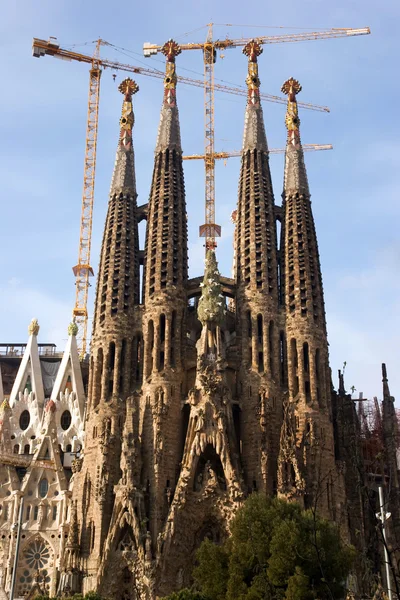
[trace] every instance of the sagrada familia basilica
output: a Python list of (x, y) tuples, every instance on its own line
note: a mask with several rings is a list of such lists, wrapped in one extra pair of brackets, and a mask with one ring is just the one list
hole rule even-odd
[[(16, 598), (28, 597), (35, 586), (52, 596), (97, 590), (107, 598), (154, 599), (189, 585), (196, 550), (206, 537), (218, 543), (229, 535), (230, 522), (248, 495), (257, 492), (298, 502), (336, 522), (345, 540), (352, 541), (371, 570), (379, 570), (375, 523), (364, 494), (366, 488), (377, 512), (376, 479), (384, 486), (392, 515), (389, 535), (395, 536), (400, 526), (399, 475), (397, 465), (397, 424), (394, 405), (383, 366), (383, 400), (379, 407), (380, 468), (373, 473), (365, 443), (368, 425), (345, 388), (341, 373), (337, 392), (332, 385), (320, 261), (301, 138), (296, 97), (302, 87), (293, 77), (284, 83), (282, 90), (287, 96), (287, 141), (281, 206), (275, 204), (260, 94), (257, 57), (262, 50), (254, 40), (245, 47), (248, 63), (248, 89), (234, 240), (234, 277), (221, 276), (212, 244), (207, 250), (204, 277), (188, 279), (187, 219), (175, 65), (179, 47), (172, 40), (164, 45), (167, 67), (150, 194), (147, 205), (137, 206), (133, 140), (134, 117), (131, 98), (139, 88), (130, 78), (120, 84), (124, 102), (99, 266), (91, 347), (88, 370), (78, 355), (75, 323), (69, 325), (67, 345), (61, 361), (46, 360), (38, 344), (39, 324), (33, 319), (23, 357), (12, 366), (5, 357), (0, 362), (0, 480), (0, 598), (7, 598), (14, 577)], [(145, 250), (139, 248), (138, 223), (147, 220)], [(13, 568), (16, 551), (16, 524), (20, 517), (22, 525), (16, 572)], [(145, 265), (141, 282), (139, 264)], [(277, 220), (282, 232), (277, 240)]]

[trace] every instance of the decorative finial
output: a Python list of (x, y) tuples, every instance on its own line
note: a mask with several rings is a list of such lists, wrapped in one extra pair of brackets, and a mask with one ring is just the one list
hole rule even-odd
[(166, 65), (166, 72), (164, 80), (164, 105), (171, 107), (176, 106), (176, 92), (177, 78), (175, 66), (175, 57), (181, 53), (181, 49), (177, 43), (174, 40), (170, 39), (164, 45), (161, 52), (166, 56), (167, 60)]
[(295, 101), (295, 95), (297, 95), (302, 90), (302, 86), (300, 85), (299, 81), (292, 77), (289, 79), (282, 85), (281, 90), (285, 95), (288, 95), (290, 100)]
[(138, 92), (139, 88), (135, 81), (130, 78), (127, 78), (122, 81), (118, 88), (121, 93), (124, 94), (124, 100), (122, 109), (122, 113), (120, 121), (120, 146), (128, 152), (132, 148), (132, 130), (134, 123), (134, 116), (132, 104), (132, 96)]
[(68, 329), (68, 335), (71, 336), (76, 336), (78, 332), (78, 327), (75, 321), (73, 321), (69, 324)]
[(259, 43), (254, 39), (252, 39), (245, 45), (242, 52), (247, 56), (248, 56), (250, 62), (257, 62), (257, 57), (262, 54), (263, 50), (263, 49)]
[(32, 335), (37, 336), (39, 332), (40, 328), (38, 321), (36, 318), (33, 318), (30, 323), (28, 327), (28, 331), (29, 335)]
[(5, 398), (0, 406), (0, 415), (6, 412), (6, 411), (10, 411), (11, 409), (8, 398)]
[(285, 122), (288, 132), (288, 142), (297, 149), (300, 147), (300, 134), (299, 132), (300, 120), (298, 116), (298, 107), (296, 99), (296, 95), (302, 90), (302, 87), (298, 81), (292, 77), (282, 85), (281, 91), (288, 96), (288, 102)]
[(122, 81), (118, 87), (118, 90), (124, 95), (126, 100), (130, 100), (132, 96), (132, 95), (136, 94), (139, 90), (139, 86), (138, 85), (135, 81), (130, 78), (127, 78)]
[(166, 57), (168, 62), (173, 62), (175, 61), (175, 57), (179, 55), (182, 51), (178, 44), (172, 39), (169, 39), (163, 46), (161, 50), (161, 51)]
[(248, 103), (256, 107), (260, 106), (259, 88), (261, 83), (258, 74), (258, 67), (257, 58), (263, 51), (262, 47), (257, 41), (253, 39), (244, 46), (243, 53), (249, 58), (248, 65), (248, 73), (245, 81), (248, 88)]

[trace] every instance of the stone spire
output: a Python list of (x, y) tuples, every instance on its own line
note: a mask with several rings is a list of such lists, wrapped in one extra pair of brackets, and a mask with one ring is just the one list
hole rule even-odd
[(157, 141), (155, 153), (162, 152), (166, 150), (175, 150), (182, 154), (180, 130), (179, 114), (176, 102), (176, 90), (177, 78), (175, 64), (175, 59), (181, 52), (181, 50), (176, 42), (171, 39), (164, 44), (162, 51), (166, 58), (166, 72), (164, 80), (164, 98), (160, 118)]
[[(333, 473), (335, 468), (333, 444), (333, 433), (330, 416), (331, 410), (331, 386), (322, 282), (316, 232), (311, 208), (310, 195), (300, 139), (296, 95), (301, 89), (300, 83), (291, 77), (282, 87), (282, 91), (288, 95), (288, 104), (286, 116), (286, 125), (288, 133), (285, 160), (281, 253), (282, 296), (285, 307), (288, 373), (289, 402), (293, 406), (294, 418), (297, 423), (296, 437), (297, 441), (296, 451), (299, 468), (306, 482), (307, 496), (305, 502), (311, 502), (313, 497), (312, 486), (318, 452), (323, 453), (324, 459), (320, 459), (321, 471), (319, 478), (327, 477), (329, 472)], [(321, 509), (327, 516), (332, 510), (332, 497), (328, 494), (321, 503)], [(341, 378), (339, 394), (344, 394), (344, 384)], [(319, 441), (320, 432), (324, 432), (323, 443)]]
[(119, 91), (123, 94), (124, 98), (120, 123), (120, 132), (111, 186), (108, 210), (103, 239), (98, 279), (93, 330), (93, 340), (106, 327), (113, 323), (113, 328), (121, 329), (121, 325), (132, 316), (133, 306), (139, 304), (139, 257), (136, 200), (137, 196), (134, 165), (134, 154), (132, 140), (132, 130), (134, 122), (134, 116), (132, 106), (132, 97), (139, 89), (136, 83), (128, 77), (119, 85)]
[(176, 89), (177, 79), (175, 67), (175, 58), (181, 51), (177, 43), (170, 39), (162, 48), (167, 60), (164, 82), (164, 96), (162, 105), (156, 150), (152, 184), (148, 208), (148, 214), (145, 253), (145, 273), (144, 294), (146, 301), (159, 291), (174, 288), (182, 288), (187, 279), (188, 268), (187, 261), (187, 226), (184, 181), (182, 163), (182, 153), (178, 110), (176, 102)]
[[(279, 442), (279, 428), (282, 417), (282, 402), (281, 385), (284, 375), (280, 365), (280, 335), (278, 288), (278, 255), (277, 248), (275, 206), (269, 162), (268, 148), (260, 99), (260, 81), (258, 75), (257, 57), (261, 54), (263, 48), (253, 39), (244, 47), (243, 52), (248, 58), (248, 73), (246, 79), (248, 93), (246, 109), (236, 221), (235, 244), (236, 313), (242, 349), (242, 358), (239, 369), (239, 384), (242, 391), (242, 409), (246, 416), (242, 426), (243, 440), (243, 462), (247, 475), (248, 488), (273, 493)], [(260, 423), (259, 411), (269, 410), (268, 432)], [(274, 407), (266, 405), (274, 398)]]
[(238, 286), (245, 289), (252, 298), (255, 291), (271, 297), (272, 302), (277, 305), (278, 294), (276, 232), (274, 209), (274, 201), (268, 155), (268, 149), (260, 99), (257, 57), (262, 51), (261, 46), (253, 40), (244, 47), (243, 51), (248, 57), (248, 74), (246, 80), (248, 88), (248, 99), (246, 109), (237, 216), (236, 253), (236, 278)]
[(243, 49), (243, 53), (249, 58), (248, 67), (248, 74), (246, 79), (246, 83), (248, 87), (248, 99), (245, 116), (245, 124), (243, 140), (243, 152), (250, 150), (259, 150), (267, 153), (268, 148), (260, 99), (260, 80), (258, 74), (258, 67), (257, 58), (263, 51), (261, 46), (253, 39)]
[(132, 131), (134, 123), (134, 115), (132, 103), (132, 95), (137, 93), (139, 88), (135, 81), (127, 77), (120, 85), (118, 89), (124, 95), (124, 99), (120, 121), (120, 136), (117, 149), (114, 171), (111, 184), (110, 195), (112, 196), (117, 193), (126, 192), (132, 196), (137, 197), (134, 159), (134, 152), (132, 140)]
[(310, 197), (308, 182), (304, 160), (304, 155), (300, 138), (300, 120), (298, 114), (298, 107), (296, 99), (296, 95), (303, 89), (297, 80), (291, 78), (282, 85), (281, 91), (288, 96), (288, 101), (286, 117), (287, 137), (287, 143), (285, 157), (284, 186), (284, 194), (289, 194), (292, 192), (298, 193)]
[[(166, 74), (164, 80), (164, 93), (156, 148), (152, 183), (148, 206), (146, 237), (144, 257), (144, 297), (143, 330), (144, 356), (142, 398), (146, 403), (142, 408), (144, 413), (142, 439), (147, 449), (143, 456), (142, 485), (147, 491), (152, 541), (154, 545), (167, 513), (165, 502), (165, 489), (174, 490), (181, 457), (181, 449), (176, 434), (181, 426), (181, 403), (178, 395), (184, 384), (183, 362), (185, 357), (186, 330), (185, 325), (187, 299), (185, 286), (188, 278), (187, 243), (187, 221), (181, 145), (176, 93), (177, 77), (175, 67), (175, 58), (181, 51), (177, 43), (170, 39), (163, 47), (163, 52), (166, 57)], [(149, 452), (150, 443), (153, 449)]]
[[(120, 479), (119, 467), (121, 454), (122, 435), (126, 414), (126, 405), (136, 382), (134, 374), (137, 370), (138, 356), (134, 342), (139, 328), (139, 252), (135, 177), (132, 132), (134, 121), (132, 106), (132, 95), (138, 91), (138, 85), (129, 78), (120, 83), (119, 90), (124, 96), (118, 144), (102, 244), (96, 294), (90, 362), (85, 447), (81, 469), (75, 473), (74, 490), (76, 506), (81, 533), (81, 552), (87, 557), (87, 570), (92, 573), (98, 571), (100, 556), (108, 531), (114, 503), (114, 487)], [(69, 340), (70, 361), (65, 360), (63, 367), (73, 372), (76, 362), (76, 341), (72, 330)], [(57, 389), (62, 389), (61, 374)]]
[(383, 398), (386, 399), (391, 399), (387, 375), (386, 363), (382, 363), (382, 373), (383, 393)]
[(326, 334), (325, 315), (320, 265), (317, 240), (311, 207), (310, 196), (299, 129), (300, 122), (297, 109), (296, 94), (301, 91), (301, 85), (295, 79), (291, 78), (282, 85), (282, 91), (288, 95), (288, 106), (286, 116), (286, 125), (288, 132), (285, 160), (283, 199), (284, 220), (282, 229), (283, 255), (283, 267), (285, 295), (285, 301), (288, 317), (293, 318), (299, 316), (304, 321), (314, 325)]

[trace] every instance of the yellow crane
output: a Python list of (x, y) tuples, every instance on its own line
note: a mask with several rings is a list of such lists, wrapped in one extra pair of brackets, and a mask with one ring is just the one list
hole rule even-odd
[[(199, 50), (203, 51), (204, 75), (205, 109), (205, 150), (204, 154), (205, 170), (205, 224), (200, 226), (199, 232), (201, 237), (206, 237), (206, 248), (216, 248), (215, 238), (220, 236), (221, 228), (215, 224), (215, 161), (216, 155), (214, 151), (214, 92), (217, 86), (214, 81), (214, 65), (216, 61), (217, 51), (237, 47), (244, 46), (252, 40), (249, 38), (213, 40), (213, 23), (209, 23), (205, 42), (180, 44), (181, 50)], [(268, 36), (259, 36), (254, 39), (259, 44), (273, 44), (287, 42), (297, 42), (365, 35), (370, 33), (370, 29), (366, 27), (357, 29), (346, 28), (332, 29), (316, 32), (306, 32)], [(149, 57), (162, 50), (162, 46), (149, 43), (145, 43), (143, 49), (145, 57)]]
[[(303, 151), (315, 151), (330, 150), (334, 147), (330, 144), (302, 144)], [(223, 151), (214, 153), (214, 159), (223, 159), (225, 160), (232, 157), (239, 157), (243, 154), (241, 150), (234, 150), (236, 151), (227, 152)], [(190, 160), (205, 159), (205, 155), (196, 154), (194, 155), (188, 155), (182, 156), (183, 160)], [(285, 148), (269, 148), (269, 154), (280, 154), (285, 152)]]
[[(68, 61), (76, 61), (90, 65), (88, 110), (84, 167), (84, 177), (80, 229), (78, 261), (73, 270), (76, 280), (75, 304), (73, 310), (73, 316), (78, 328), (77, 342), (81, 358), (85, 358), (87, 345), (88, 312), (87, 307), (89, 285), (89, 278), (94, 275), (90, 262), (95, 176), (100, 88), (101, 70), (107, 68), (163, 79), (165, 75), (163, 71), (126, 64), (100, 57), (100, 46), (113, 46), (102, 39), (97, 40), (93, 56), (88, 55), (61, 48), (55, 37), (50, 37), (48, 41), (34, 38), (32, 45), (33, 56), (39, 58), (46, 55)], [(246, 96), (247, 89), (215, 83), (213, 87), (218, 91), (239, 95)], [(203, 88), (205, 82), (180, 75), (177, 79), (182, 83)], [(286, 98), (263, 93), (259, 96), (267, 101), (286, 104)], [(330, 112), (327, 107), (298, 102), (303, 108), (326, 112)], [(212, 140), (214, 135), (212, 130)]]

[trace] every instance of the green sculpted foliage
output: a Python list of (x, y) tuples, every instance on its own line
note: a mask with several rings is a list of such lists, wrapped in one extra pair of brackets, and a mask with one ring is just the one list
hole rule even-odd
[(198, 317), (203, 326), (217, 326), (222, 324), (224, 313), (224, 299), (221, 291), (220, 276), (214, 250), (208, 250), (206, 255), (204, 279), (201, 284), (202, 290), (202, 294), (198, 306)]

